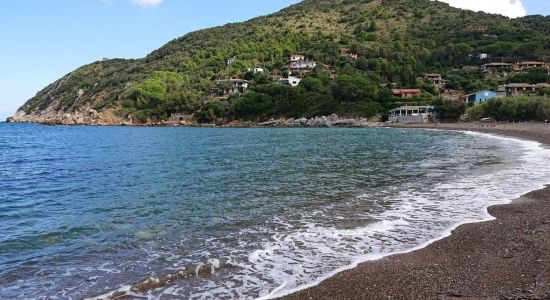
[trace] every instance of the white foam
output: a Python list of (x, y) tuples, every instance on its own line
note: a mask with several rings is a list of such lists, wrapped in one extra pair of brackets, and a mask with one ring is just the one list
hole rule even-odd
[[(453, 182), (439, 184), (428, 194), (432, 195), (440, 192), (443, 200), (454, 200), (444, 204), (451, 206), (461, 205), (464, 209), (465, 217), (455, 220), (449, 219), (450, 225), (440, 230), (436, 236), (415, 246), (387, 252), (376, 252), (354, 257), (350, 263), (333, 270), (308, 283), (288, 288), (288, 284), (275, 288), (271, 292), (260, 297), (257, 299), (269, 299), (279, 297), (312, 287), (340, 272), (357, 267), (358, 264), (396, 254), (407, 253), (421, 249), (434, 242), (450, 235), (453, 230), (464, 224), (491, 220), (495, 219), (487, 211), (487, 207), (498, 204), (506, 204), (530, 191), (543, 188), (550, 173), (549, 169), (540, 166), (546, 166), (546, 162), (550, 160), (550, 151), (537, 142), (523, 140), (482, 133), (465, 131), (464, 134), (480, 136), (513, 144), (522, 149), (523, 154), (520, 158), (521, 163), (512, 168), (508, 168), (490, 173), (459, 178)], [(410, 201), (397, 212), (388, 211), (383, 215), (410, 216), (422, 206), (433, 205), (433, 199), (428, 199), (419, 194), (405, 195), (410, 191), (404, 191), (399, 197), (408, 197)], [(416, 222), (411, 221), (397, 222), (401, 225), (416, 224), (422, 220), (423, 216), (416, 216)], [(445, 221), (445, 210), (441, 210), (440, 215), (434, 217)], [(362, 229), (356, 229), (352, 231), (362, 232)], [(522, 184), (517, 185), (518, 177)], [(431, 214), (425, 217), (434, 218)], [(369, 228), (365, 227), (367, 233)], [(474, 186), (471, 185), (474, 179)]]

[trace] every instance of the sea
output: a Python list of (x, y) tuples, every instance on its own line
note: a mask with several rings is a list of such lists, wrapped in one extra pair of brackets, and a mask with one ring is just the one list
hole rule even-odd
[(506, 203), (548, 183), (550, 150), (535, 142), (477, 133), (388, 128), (350, 129), (185, 128), (48, 126), (0, 123), (0, 299), (105, 299), (122, 295), (134, 299), (271, 299), (314, 285), (338, 272), (366, 261), (418, 249), (446, 236), (460, 224), (491, 219), (486, 207)]

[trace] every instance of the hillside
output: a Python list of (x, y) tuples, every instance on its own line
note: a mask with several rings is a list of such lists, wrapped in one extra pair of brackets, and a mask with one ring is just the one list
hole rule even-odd
[[(487, 61), (512, 62), (527, 60), (550, 60), (550, 17), (534, 16), (512, 19), (501, 16), (455, 9), (443, 3), (424, 0), (306, 0), (271, 15), (260, 17), (244, 22), (196, 31), (174, 40), (142, 59), (134, 60), (114, 59), (95, 62), (77, 69), (43, 89), (21, 107), (15, 117), (15, 121), (92, 124), (146, 123), (166, 120), (173, 114), (190, 115), (202, 122), (226, 122), (235, 119), (263, 120), (274, 117), (310, 117), (335, 113), (345, 116), (368, 117), (385, 112), (402, 101), (393, 96), (389, 86), (420, 89), (423, 93), (408, 101), (427, 103), (437, 99), (440, 92), (430, 84), (417, 80), (428, 72), (442, 73), (452, 89), (468, 92), (495, 87), (510, 80), (505, 76), (483, 74), (478, 67)], [(279, 77), (288, 77), (290, 55), (298, 53), (317, 63), (316, 67), (300, 72), (300, 86), (294, 87), (275, 83)], [(245, 94), (226, 92), (225, 82), (216, 84), (215, 79), (242, 78), (249, 80), (250, 90)], [(473, 60), (469, 55), (484, 52), (488, 57), (483, 60)], [(263, 68), (261, 73), (248, 72), (254, 68)]]

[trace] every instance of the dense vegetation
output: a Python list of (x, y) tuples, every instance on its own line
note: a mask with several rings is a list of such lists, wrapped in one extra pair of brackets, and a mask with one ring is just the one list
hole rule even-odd
[[(170, 42), (143, 59), (135, 60), (114, 59), (96, 62), (78, 69), (42, 90), (21, 108), (29, 114), (50, 107), (58, 111), (70, 112), (90, 108), (100, 111), (110, 109), (122, 117), (131, 114), (141, 121), (166, 119), (171, 113), (193, 113), (198, 120), (206, 122), (239, 119), (264, 119), (283, 116), (290, 117), (324, 115), (335, 113), (340, 115), (370, 117), (401, 104), (404, 100), (394, 98), (388, 86), (393, 82), (397, 87), (418, 88), (424, 91), (422, 95), (405, 101), (408, 103), (430, 103), (438, 98), (439, 92), (434, 86), (416, 79), (427, 72), (439, 72), (445, 75), (449, 88), (470, 92), (485, 88), (493, 88), (512, 79), (501, 76), (486, 76), (478, 68), (484, 61), (472, 60), (468, 55), (478, 52), (488, 53), (491, 58), (511, 62), (522, 60), (535, 60), (550, 55), (550, 17), (534, 16), (516, 19), (455, 9), (443, 3), (426, 0), (306, 0), (277, 13), (240, 23), (196, 31)], [(318, 66), (295, 88), (274, 83), (276, 77), (288, 74), (288, 58), (295, 51), (319, 62)], [(226, 99), (214, 98), (210, 93), (216, 79), (232, 77), (246, 78), (252, 80), (252, 91), (242, 96), (234, 95)], [(549, 80), (548, 75), (536, 70), (513, 79), (530, 82), (544, 82)], [(359, 56), (356, 61), (340, 55), (340, 48), (348, 48)], [(455, 117), (458, 108), (446, 104), (448, 118)], [(260, 67), (270, 72), (255, 75), (246, 69)], [(472, 25), (487, 27), (486, 32), (482, 33), (471, 30)], [(225, 62), (231, 57), (237, 58), (230, 66)]]
[(470, 120), (478, 120), (484, 117), (489, 117), (495, 120), (500, 121), (518, 122), (523, 121), (550, 121), (550, 97), (535, 96), (537, 97), (522, 96), (508, 98), (491, 100), (470, 108), (467, 110), (467, 114)]

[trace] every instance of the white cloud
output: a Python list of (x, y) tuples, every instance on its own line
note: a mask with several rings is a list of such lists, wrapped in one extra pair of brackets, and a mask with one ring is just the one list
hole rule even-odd
[(154, 7), (159, 5), (164, 1), (162, 0), (132, 0), (133, 3), (142, 7)]
[(499, 14), (513, 18), (525, 16), (527, 12), (521, 1), (522, 0), (437, 0), (439, 1), (448, 3), (452, 6), (465, 9), (476, 11), (483, 11), (489, 13)]

